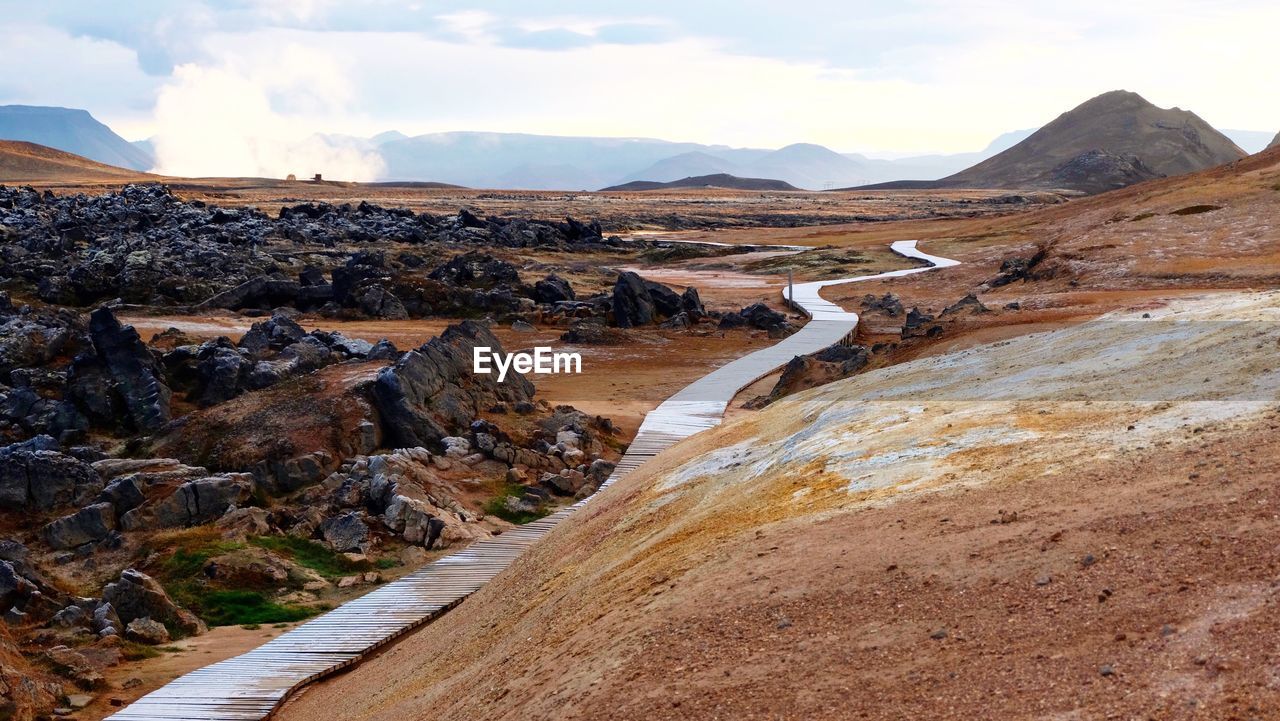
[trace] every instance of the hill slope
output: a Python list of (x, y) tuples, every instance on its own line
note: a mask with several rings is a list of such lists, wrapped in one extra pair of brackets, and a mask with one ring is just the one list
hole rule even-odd
[(1193, 113), (1176, 109), (1160, 109), (1133, 92), (1113, 91), (1094, 98), (1065, 113), (1013, 147), (970, 168), (939, 181), (943, 187), (1007, 188), (1060, 187), (1092, 192), (1100, 192), (1150, 178), (1194, 172), (1246, 156), (1240, 148)]
[(150, 175), (132, 170), (107, 165), (67, 152), (24, 141), (0, 140), (0, 183), (16, 183), (50, 181), (68, 182), (91, 181), (123, 181), (153, 179)]
[(153, 160), (143, 149), (125, 140), (94, 118), (86, 110), (39, 106), (9, 105), (0, 107), (0, 139), (25, 141), (72, 153), (97, 162), (128, 169), (143, 171), (152, 168)]
[(1267, 147), (1269, 149), (1280, 147), (1280, 132), (1275, 137)]
[(692, 188), (711, 187), (742, 190), (758, 190), (795, 191), (800, 189), (784, 181), (764, 178), (745, 178), (723, 173), (687, 177), (669, 182), (635, 181), (602, 189), (602, 191), (642, 191), (675, 188)]
[[(1054, 330), (925, 357), (803, 393), (694, 438), (615, 485), (454, 611), (348, 673), (307, 691), (279, 715), (285, 721), (337, 716), (368, 720), (424, 717), (601, 719), (704, 718), (1181, 718), (1278, 717), (1280, 699), (1269, 663), (1280, 636), (1271, 569), (1280, 567), (1280, 422), (1276, 355), (1280, 294), (1210, 292), (1231, 277), (1236, 288), (1280, 288), (1274, 196), (1280, 149), (1233, 164), (1020, 215), (940, 230), (934, 222), (885, 229), (892, 238), (910, 227), (935, 235), (923, 248), (962, 259), (966, 265), (883, 284), (876, 292), (952, 286), (946, 303), (990, 280), (1010, 257), (1029, 257), (1044, 243), (1054, 270), (1038, 280), (1000, 286), (985, 300), (1057, 305), (1079, 287), (1092, 304), (1109, 297), (1137, 306), (1114, 322), (1053, 324)], [(1168, 305), (1151, 295), (1106, 295), (1141, 278), (1182, 298)], [(855, 303), (870, 287), (849, 286)]]

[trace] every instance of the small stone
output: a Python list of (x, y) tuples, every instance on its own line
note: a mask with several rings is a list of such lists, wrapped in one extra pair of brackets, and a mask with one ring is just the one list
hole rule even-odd
[(1086, 554), (1081, 560), (1081, 565), (1086, 568), (1091, 566), (1095, 564), (1097, 560), (1093, 554)]
[(792, 626), (792, 622), (789, 618), (784, 616), (777, 622), (776, 627), (778, 629), (784, 629), (788, 628)]
[(71, 694), (66, 697), (68, 705), (73, 709), (81, 709), (86, 707), (93, 701), (94, 696), (87, 694)]
[(948, 632), (946, 628), (941, 628), (930, 634), (930, 638), (936, 640), (940, 640), (944, 639), (948, 637)]
[(1162, 637), (1166, 637), (1174, 635), (1177, 633), (1177, 628), (1170, 624), (1165, 624), (1161, 626), (1160, 634)]
[(1109, 677), (1114, 676), (1116, 672), (1112, 665), (1108, 664), (1104, 664), (1099, 667), (1099, 673), (1104, 677)]
[(1040, 576), (1035, 579), (1035, 585), (1041, 587), (1046, 586), (1052, 583), (1052, 577), (1047, 574)]
[(164, 625), (147, 617), (133, 619), (126, 627), (125, 634), (129, 640), (150, 645), (157, 645), (170, 642), (170, 634)]
[(125, 690), (134, 688), (142, 685), (142, 680), (137, 677), (131, 677), (123, 682), (120, 687)]
[(347, 588), (355, 586), (359, 580), (359, 576), (346, 576), (339, 579), (337, 583), (337, 588)]

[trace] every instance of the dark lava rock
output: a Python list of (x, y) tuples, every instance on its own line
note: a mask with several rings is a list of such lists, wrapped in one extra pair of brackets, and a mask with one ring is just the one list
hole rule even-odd
[(500, 285), (519, 285), (519, 277), (516, 266), (483, 253), (470, 252), (453, 258), (431, 271), (428, 278), (456, 285), (474, 288), (490, 288)]
[(574, 321), (567, 332), (561, 335), (560, 339), (567, 343), (585, 345), (608, 345), (615, 344), (625, 341), (626, 337), (623, 333), (606, 325), (603, 319), (595, 318), (588, 318)]
[(961, 315), (973, 315), (991, 313), (990, 309), (983, 305), (974, 294), (970, 293), (960, 300), (944, 309), (939, 317), (946, 318)]
[(913, 307), (907, 316), (901, 331), (901, 338), (929, 337), (942, 333), (942, 326), (934, 324), (935, 318), (931, 315), (924, 313)]
[(877, 312), (887, 316), (896, 317), (903, 314), (904, 308), (899, 298), (892, 293), (886, 293), (881, 297), (877, 297), (872, 294), (868, 294), (863, 297), (861, 304), (862, 309), (866, 312)]
[(166, 425), (170, 418), (170, 390), (165, 384), (155, 361), (132, 326), (122, 326), (109, 308), (103, 307), (91, 313), (89, 330), (92, 341), (114, 384), (114, 389), (121, 397), (130, 418), (135, 426), (143, 431), (154, 432)]
[(0, 448), (0, 508), (46, 510), (71, 503), (87, 489), (101, 488), (101, 480), (90, 464), (59, 452), (48, 450), (30, 450), (42, 444), (29, 442)]
[(656, 320), (656, 309), (646, 281), (634, 272), (624, 271), (619, 274), (613, 290), (612, 307), (614, 325), (621, 328), (628, 328), (649, 325)]
[(680, 308), (688, 314), (691, 320), (695, 322), (706, 316), (706, 311), (701, 300), (697, 289), (692, 286), (688, 286), (682, 294)]
[(559, 302), (576, 300), (576, 296), (568, 281), (554, 274), (550, 274), (545, 279), (537, 281), (534, 285), (532, 298), (539, 303), (552, 304)]
[(501, 346), (496, 337), (481, 324), (470, 321), (448, 327), (444, 333), (403, 356), (393, 365), (380, 371), (374, 386), (375, 402), (391, 445), (400, 447), (433, 446), (457, 428), (464, 428), (485, 410), (499, 404), (511, 405), (532, 401), (534, 389), (527, 379), (510, 369), (502, 383), (497, 382), (496, 370), (487, 375), (473, 373), (473, 354), (476, 347), (489, 347), (493, 353), (502, 353)]

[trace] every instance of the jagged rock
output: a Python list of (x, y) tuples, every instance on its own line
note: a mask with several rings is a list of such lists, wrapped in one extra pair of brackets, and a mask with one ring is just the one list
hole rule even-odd
[(106, 601), (98, 603), (93, 611), (91, 624), (94, 631), (101, 637), (113, 635), (120, 636), (123, 624), (113, 605)]
[(434, 280), (445, 282), (450, 284), (474, 288), (490, 288), (501, 285), (513, 285), (519, 283), (518, 271), (514, 265), (482, 253), (471, 252), (455, 257), (431, 271), (428, 277)]
[(366, 356), (367, 360), (398, 360), (401, 354), (394, 343), (386, 339), (383, 339), (374, 345)]
[(52, 450), (29, 450), (34, 447), (29, 442), (0, 448), (0, 508), (17, 509), (31, 508), (45, 510), (70, 503), (85, 490), (100, 487), (102, 481), (91, 465), (72, 457)]
[(574, 321), (571, 325), (569, 330), (560, 336), (561, 340), (567, 343), (587, 345), (608, 345), (622, 342), (626, 339), (625, 335), (615, 329), (606, 326), (602, 318), (588, 318)]
[(169, 496), (156, 502), (142, 505), (126, 513), (121, 519), (121, 524), (125, 530), (136, 530), (144, 528), (178, 528), (204, 524), (216, 520), (232, 507), (241, 505), (250, 498), (254, 485), (253, 476), (246, 473), (230, 473), (184, 482)]
[(1006, 259), (1002, 262), (999, 275), (988, 282), (989, 286), (993, 288), (1000, 287), (1018, 281), (1029, 281), (1042, 279), (1051, 276), (1051, 272), (1040, 270), (1039, 266), (1047, 259), (1047, 249), (1042, 248), (1029, 258), (1014, 257)]
[(121, 396), (133, 424), (143, 431), (154, 432), (166, 425), (170, 418), (170, 390), (164, 383), (154, 360), (136, 332), (131, 326), (122, 326), (108, 307), (101, 307), (90, 315), (89, 331), (93, 344), (114, 382), (116, 392)]
[(973, 315), (991, 313), (990, 309), (983, 305), (974, 294), (970, 293), (960, 300), (944, 309), (940, 315), (941, 318), (947, 318), (962, 314)]
[(366, 314), (375, 318), (394, 320), (409, 319), (409, 314), (401, 300), (389, 290), (378, 284), (371, 284), (361, 290), (356, 300), (357, 307)]
[(621, 328), (628, 328), (649, 325), (655, 321), (656, 311), (653, 299), (645, 280), (635, 273), (630, 271), (620, 272), (613, 290), (612, 300), (613, 324)]
[(198, 382), (192, 395), (199, 406), (208, 407), (231, 399), (241, 394), (247, 387), (250, 373), (254, 366), (250, 359), (239, 349), (207, 344), (199, 350), (197, 370)]
[(686, 329), (690, 327), (692, 322), (688, 313), (682, 311), (661, 323), (660, 327), (666, 329)]
[(554, 274), (550, 274), (542, 280), (537, 281), (534, 285), (532, 296), (536, 302), (546, 304), (554, 304), (560, 302), (576, 300), (576, 296), (568, 281)]
[(908, 338), (932, 336), (942, 333), (942, 326), (934, 324), (935, 318), (931, 315), (924, 313), (913, 307), (907, 316), (901, 331), (901, 338)]
[(596, 484), (603, 483), (614, 471), (617, 465), (603, 459), (596, 459), (591, 464), (587, 472), (587, 477)]
[(278, 352), (291, 345), (302, 341), (307, 335), (305, 330), (285, 314), (276, 313), (268, 321), (255, 323), (239, 342), (239, 347), (256, 359), (264, 358), (272, 351)]
[(66, 549), (103, 539), (116, 527), (116, 513), (111, 503), (98, 503), (84, 507), (76, 512), (51, 522), (41, 529), (41, 536), (49, 546), (55, 549)]
[(882, 297), (877, 297), (872, 294), (868, 294), (863, 297), (861, 304), (862, 309), (866, 312), (875, 312), (892, 317), (896, 317), (903, 314), (904, 308), (899, 298), (892, 293), (885, 293)]
[(692, 286), (688, 286), (680, 296), (680, 306), (683, 311), (687, 313), (691, 320), (695, 322), (707, 316), (707, 314), (696, 288)]
[(776, 333), (786, 332), (790, 327), (784, 315), (773, 310), (763, 303), (756, 303), (745, 307), (736, 313), (727, 313), (720, 319), (719, 328), (724, 329), (748, 326), (759, 329), (770, 331), (771, 336)]
[(531, 324), (525, 321), (519, 319), (512, 322), (511, 327), (512, 330), (519, 332), (527, 333), (536, 332), (537, 329)]
[(487, 346), (494, 352), (502, 352), (500, 343), (486, 327), (471, 321), (448, 327), (445, 332), (380, 372), (374, 385), (374, 397), (389, 443), (402, 447), (431, 446), (449, 435), (448, 428), (466, 427), (471, 420), (499, 403), (512, 404), (533, 399), (533, 385), (520, 374), (510, 370), (502, 383), (497, 383), (497, 371), (487, 374), (473, 374), (473, 348)]
[(334, 551), (367, 553), (369, 545), (369, 528), (355, 511), (351, 511), (326, 520), (320, 526), (322, 536), (326, 542)]
[(158, 582), (147, 575), (134, 569), (125, 569), (118, 580), (107, 585), (103, 592), (103, 600), (112, 605), (121, 621), (126, 624), (143, 617), (152, 619), (188, 634), (202, 633), (205, 629), (204, 624), (191, 613), (175, 604)]
[(170, 635), (167, 629), (162, 623), (155, 621), (148, 617), (141, 617), (128, 623), (125, 629), (125, 637), (132, 641), (149, 645), (158, 645), (170, 642)]

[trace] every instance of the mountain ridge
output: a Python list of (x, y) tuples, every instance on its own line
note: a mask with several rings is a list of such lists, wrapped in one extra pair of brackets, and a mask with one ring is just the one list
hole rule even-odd
[(119, 136), (107, 126), (94, 118), (87, 110), (50, 106), (0, 105), (0, 139), (27, 142), (64, 151), (100, 163), (136, 171), (147, 171), (154, 165), (151, 156), (142, 149)]
[(1103, 93), (1062, 114), (1016, 145), (974, 166), (939, 181), (940, 187), (1010, 188), (1062, 187), (1089, 192), (1099, 192), (1148, 178), (1183, 174), (1211, 167), (1247, 156), (1235, 143), (1190, 111), (1158, 108), (1134, 92), (1120, 90)]

